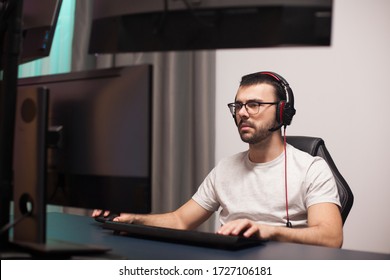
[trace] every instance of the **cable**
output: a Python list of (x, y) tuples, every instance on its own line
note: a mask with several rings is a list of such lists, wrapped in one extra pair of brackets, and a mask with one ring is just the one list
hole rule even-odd
[(284, 156), (285, 164), (284, 162), (285, 167), (284, 169), (285, 187), (285, 196), (286, 216), (287, 220), (286, 225), (288, 228), (292, 228), (292, 225), (290, 221), (289, 212), (288, 195), (288, 191), (287, 172), (287, 153), (286, 149), (287, 145), (286, 132), (286, 126), (285, 124), (283, 133), (284, 135)]
[(15, 225), (22, 221), (25, 218), (31, 215), (31, 212), (27, 212), (25, 213), (20, 217), (11, 223), (6, 224), (1, 230), (0, 233), (0, 235), (2, 235), (7, 232), (8, 232), (8, 230), (14, 227), (15, 227)]
[(27, 217), (32, 216), (34, 211), (34, 206), (33, 199), (30, 194), (26, 193), (24, 193), (24, 194), (20, 196), (19, 205), (19, 210), (22, 215), (18, 218), (12, 222), (7, 224), (1, 229), (0, 234), (1, 235), (7, 232), (11, 228), (12, 228), (17, 224)]

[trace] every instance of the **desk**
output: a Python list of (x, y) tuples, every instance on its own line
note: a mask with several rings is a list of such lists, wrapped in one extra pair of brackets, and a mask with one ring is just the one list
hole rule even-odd
[(390, 260), (390, 254), (373, 253), (349, 250), (329, 248), (307, 245), (269, 241), (263, 245), (236, 251), (232, 251), (169, 243), (162, 242), (115, 235), (109, 230), (102, 229), (100, 224), (96, 222), (91, 217), (73, 215), (58, 213), (49, 213), (47, 223), (48, 228), (47, 233), (49, 238), (85, 244), (85, 243), (107, 246), (113, 250), (110, 251), (112, 255), (129, 259), (145, 260), (149, 259), (182, 260), (196, 259), (219, 260), (251, 260), (256, 259), (279, 260), (296, 259), (301, 260), (310, 259), (314, 260), (323, 259), (349, 259), (353, 260), (362, 259), (380, 259)]

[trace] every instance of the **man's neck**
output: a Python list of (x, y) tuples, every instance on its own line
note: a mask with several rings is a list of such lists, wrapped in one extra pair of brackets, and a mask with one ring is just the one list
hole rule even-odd
[(275, 132), (269, 137), (258, 143), (249, 145), (249, 158), (252, 162), (257, 163), (263, 163), (271, 161), (276, 158), (282, 153), (284, 148), (283, 141), (281, 136), (279, 132)]

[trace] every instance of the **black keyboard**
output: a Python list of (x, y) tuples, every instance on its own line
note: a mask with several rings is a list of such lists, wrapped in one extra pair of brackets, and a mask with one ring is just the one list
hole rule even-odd
[(266, 241), (255, 237), (248, 238), (241, 236), (226, 236), (213, 233), (194, 231), (173, 229), (149, 226), (110, 221), (107, 221), (101, 225), (106, 229), (114, 230), (114, 234), (118, 234), (132, 237), (155, 240), (159, 241), (183, 244), (197, 246), (209, 247), (214, 248), (230, 250), (236, 250), (261, 245)]

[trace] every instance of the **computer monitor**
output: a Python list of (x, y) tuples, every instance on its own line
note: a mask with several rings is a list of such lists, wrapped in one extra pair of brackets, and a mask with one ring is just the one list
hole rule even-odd
[(21, 51), (20, 62), (23, 63), (48, 56), (50, 52), (59, 15), (59, 14), (63, 0), (29, 0), (27, 1), (23, 1), (23, 9), (22, 16), (23, 14), (22, 31), (22, 47)]
[(47, 162), (47, 203), (91, 209), (97, 208), (123, 212), (149, 213), (151, 209), (151, 164), (152, 158), (151, 145), (152, 137), (152, 68), (148, 64), (129, 67), (44, 76), (32, 78), (19, 79), (18, 89), (45, 87), (49, 92), (48, 121), (48, 128), (53, 130), (60, 139), (55, 143), (49, 143)]
[[(40, 228), (36, 232), (45, 231), (44, 221), (37, 224), (34, 220), (45, 214), (41, 204), (51, 204), (89, 209), (105, 209), (116, 212), (150, 213), (151, 208), (152, 162), (152, 65), (139, 65), (133, 66), (18, 79), (18, 99), (16, 113), (14, 152), (14, 201), (16, 218), (23, 215), (22, 206), (31, 199), (38, 213), (34, 213), (25, 219), (26, 232), (36, 227)], [(20, 233), (24, 239), (23, 221), (15, 226), (14, 233)], [(31, 242), (44, 242), (44, 238), (33, 237)]]
[[(16, 38), (20, 44), (20, 52), (19, 63), (25, 63), (48, 56), (49, 56), (59, 15), (63, 0), (33, 0), (23, 1), (19, 0), (22, 7), (20, 18), (21, 22), (19, 22), (21, 31), (20, 38)], [(13, 11), (16, 1), (9, 2), (5, 1), (4, 3), (0, 2), (0, 46), (4, 45), (6, 31), (10, 32), (8, 20)], [(0, 70), (2, 70), (4, 66), (2, 60), (6, 61), (6, 53), (3, 53), (3, 48), (0, 48)]]

